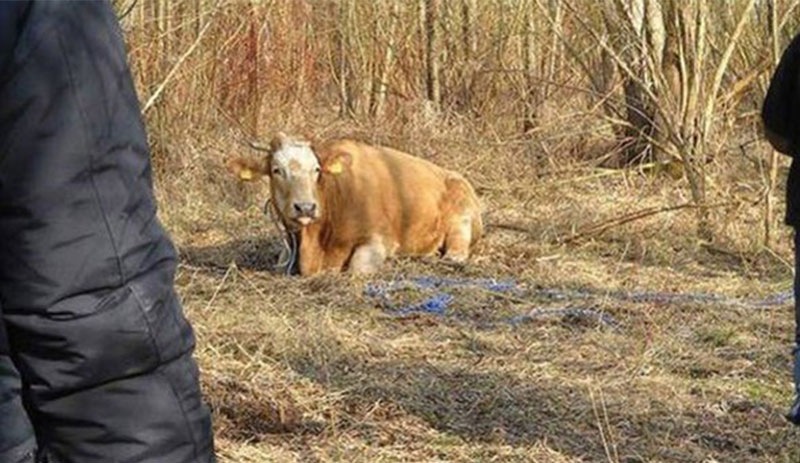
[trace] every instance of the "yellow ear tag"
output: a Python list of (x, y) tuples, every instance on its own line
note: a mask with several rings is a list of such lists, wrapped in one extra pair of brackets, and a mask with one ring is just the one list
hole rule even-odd
[(253, 179), (254, 177), (254, 173), (251, 169), (247, 168), (242, 168), (239, 172), (239, 177), (241, 180), (248, 181)]
[(340, 160), (336, 160), (328, 166), (327, 165), (326, 171), (332, 174), (337, 175), (342, 173), (344, 168), (342, 163)]

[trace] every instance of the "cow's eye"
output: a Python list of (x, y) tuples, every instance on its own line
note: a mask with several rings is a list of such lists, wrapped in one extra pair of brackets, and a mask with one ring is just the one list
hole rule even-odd
[(317, 166), (316, 168), (315, 166), (314, 173), (317, 174), (321, 173), (321, 167)]
[(272, 175), (280, 175), (281, 173), (281, 169), (277, 167), (273, 167), (271, 173), (272, 171)]

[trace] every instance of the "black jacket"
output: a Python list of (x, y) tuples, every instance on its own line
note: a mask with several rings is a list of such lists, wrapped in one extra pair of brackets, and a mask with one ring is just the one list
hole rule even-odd
[(761, 113), (766, 138), (776, 150), (793, 158), (790, 168), (786, 189), (786, 200), (787, 206), (786, 223), (794, 227), (800, 226), (800, 167), (798, 161), (800, 150), (800, 34), (798, 34), (783, 53), (778, 66), (772, 77)]
[[(36, 1), (0, 3), (0, 310), (8, 339), (5, 347), (22, 379), (22, 396), (41, 451), (53, 462), (213, 462), (210, 417), (200, 398), (197, 367), (191, 357), (195, 339), (172, 286), (177, 254), (156, 216), (148, 148), (137, 99), (127, 65), (123, 42), (114, 12), (106, 1)], [(25, 419), (10, 415), (0, 417), (0, 446), (13, 444)], [(0, 400), (18, 395), (0, 379)]]

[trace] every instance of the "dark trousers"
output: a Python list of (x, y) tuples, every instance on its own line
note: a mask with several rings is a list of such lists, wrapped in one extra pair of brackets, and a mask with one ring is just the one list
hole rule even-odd
[(800, 396), (800, 230), (795, 226), (794, 241), (795, 266), (794, 287), (794, 307), (795, 317), (794, 358), (794, 380), (796, 393)]
[(23, 461), (38, 446), (39, 460), (54, 463), (206, 463), (214, 461), (210, 416), (200, 397), (197, 365), (193, 359), (194, 337), (173, 287), (176, 253), (168, 236), (157, 219), (147, 142), (116, 16), (107, 2), (33, 1), (9, 15), (19, 2), (0, 2), (0, 18), (13, 22), (14, 37), (4, 37), (10, 29), (1, 30), (0, 66), (0, 334), (0, 463)]

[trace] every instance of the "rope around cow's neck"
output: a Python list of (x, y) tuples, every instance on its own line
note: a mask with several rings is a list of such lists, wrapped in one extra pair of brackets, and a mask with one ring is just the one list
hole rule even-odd
[(263, 211), (265, 215), (272, 223), (282, 237), (283, 248), (286, 257), (284, 261), (279, 260), (275, 265), (275, 268), (285, 267), (284, 273), (289, 276), (297, 260), (299, 251), (296, 234), (289, 231), (285, 226), (282, 221), (278, 219), (277, 215), (274, 208), (274, 204), (271, 197), (264, 202)]

